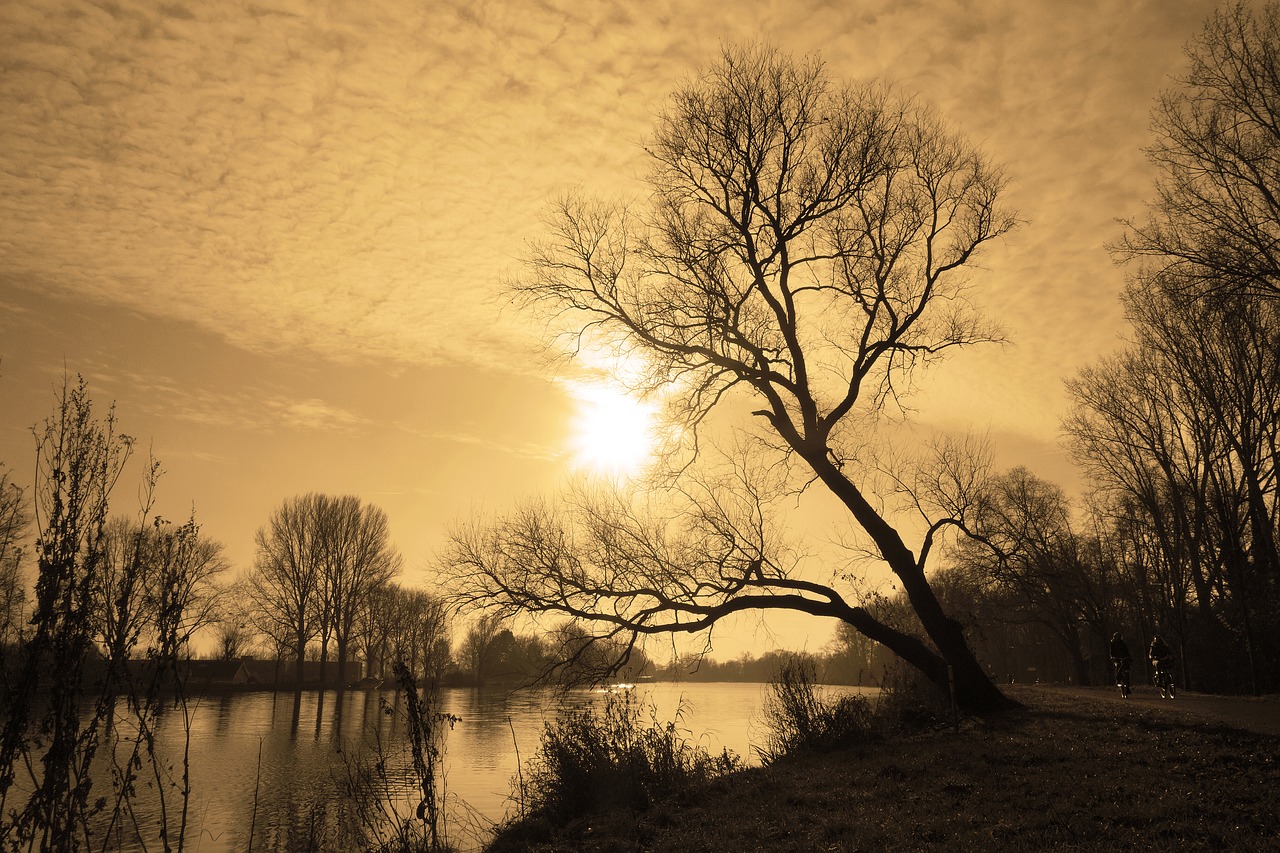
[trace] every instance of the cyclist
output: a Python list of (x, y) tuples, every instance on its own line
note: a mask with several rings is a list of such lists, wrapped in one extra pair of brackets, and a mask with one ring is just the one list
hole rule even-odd
[(1160, 635), (1154, 635), (1147, 653), (1153, 669), (1154, 680), (1162, 698), (1174, 698), (1174, 689), (1171, 669), (1172, 663), (1172, 651)]
[(1120, 632), (1114, 632), (1110, 642), (1110, 656), (1114, 669), (1116, 684), (1122, 696), (1126, 698), (1130, 695), (1130, 682), (1131, 660), (1129, 649)]

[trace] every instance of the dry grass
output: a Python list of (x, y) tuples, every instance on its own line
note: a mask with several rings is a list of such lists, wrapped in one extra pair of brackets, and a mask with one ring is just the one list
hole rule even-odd
[(1148, 850), (1211, 850), (1256, 851), (1280, 849), (1280, 739), (1160, 715), (1160, 710), (1025, 690), (1015, 694), (1028, 708), (991, 719), (963, 721), (958, 732), (949, 729), (904, 736), (822, 756), (802, 756), (721, 778), (673, 803), (658, 804), (640, 813), (617, 811), (581, 818), (534, 845), (524, 841), (498, 845), (495, 849), (541, 851), (683, 851)]

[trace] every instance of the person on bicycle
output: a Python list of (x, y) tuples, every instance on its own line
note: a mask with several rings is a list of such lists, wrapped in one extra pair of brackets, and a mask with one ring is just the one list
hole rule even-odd
[(1154, 635), (1148, 650), (1148, 657), (1152, 667), (1155, 682), (1162, 696), (1172, 697), (1173, 691), (1171, 667), (1173, 654), (1170, 648), (1160, 635)]
[(1130, 693), (1130, 682), (1131, 658), (1129, 649), (1120, 632), (1115, 632), (1112, 636), (1110, 643), (1110, 657), (1114, 668), (1116, 684), (1119, 688), (1123, 697), (1128, 697)]

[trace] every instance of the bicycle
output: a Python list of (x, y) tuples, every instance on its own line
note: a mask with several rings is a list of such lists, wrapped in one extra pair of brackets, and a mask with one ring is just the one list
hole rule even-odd
[(1169, 659), (1163, 658), (1151, 660), (1154, 670), (1154, 681), (1161, 697), (1170, 699), (1175, 698), (1175, 687)]
[(1112, 660), (1115, 671), (1115, 679), (1116, 685), (1122, 698), (1128, 698), (1131, 693), (1130, 682), (1131, 662), (1129, 658), (1117, 658)]

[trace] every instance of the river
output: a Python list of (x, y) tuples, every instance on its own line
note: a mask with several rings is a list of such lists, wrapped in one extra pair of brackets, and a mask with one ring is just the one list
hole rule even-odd
[[(248, 850), (252, 826), (253, 850), (287, 850), (311, 829), (333, 819), (326, 807), (342, 799), (339, 788), (360, 759), (381, 749), (394, 776), (409, 765), (400, 694), (387, 690), (317, 693), (234, 693), (193, 699), (189, 748), (191, 773), (187, 849), (207, 853)], [(486, 829), (513, 809), (512, 782), (521, 766), (537, 749), (545, 724), (567, 709), (604, 701), (601, 691), (579, 691), (562, 696), (548, 690), (460, 689), (442, 690), (441, 711), (460, 718), (448, 735), (444, 760), (448, 835), (460, 848), (473, 848)], [(752, 746), (761, 742), (761, 710), (768, 686), (754, 683), (655, 683), (636, 686), (633, 700), (661, 721), (675, 720), (679, 729), (714, 754), (727, 747), (748, 763), (759, 763)], [(184, 738), (180, 715), (170, 713), (162, 721), (159, 748), (169, 761), (180, 757)], [(144, 822), (156, 820), (159, 798), (152, 786), (143, 785), (138, 808)], [(363, 812), (370, 821), (379, 819), (371, 808)], [(859, 688), (828, 688), (841, 693)]]

